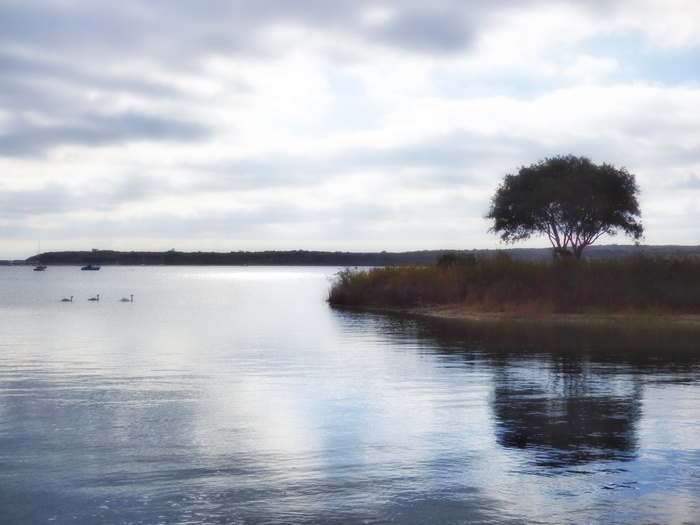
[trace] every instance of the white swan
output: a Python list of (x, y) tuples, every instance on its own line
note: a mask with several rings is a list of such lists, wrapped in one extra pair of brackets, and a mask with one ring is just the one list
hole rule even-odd
[(91, 301), (99, 301), (99, 294), (97, 294), (96, 297), (89, 298), (88, 300)]
[(133, 295), (134, 294), (130, 295), (130, 299), (125, 298), (120, 299), (121, 302), (133, 302)]
[(61, 302), (73, 302), (73, 296), (70, 296), (70, 299), (66, 298), (61, 299)]

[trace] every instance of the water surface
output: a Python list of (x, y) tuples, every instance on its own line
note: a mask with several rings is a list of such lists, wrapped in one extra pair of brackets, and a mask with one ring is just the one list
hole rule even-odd
[[(0, 522), (4, 524), (420, 523), (694, 523), (700, 515), (700, 365), (696, 333), (619, 327), (604, 329), (539, 328), (525, 324), (462, 324), (330, 309), (324, 302), (333, 268), (104, 267), (98, 272), (83, 272), (73, 267), (53, 267), (42, 273), (18, 267), (0, 269)], [(134, 294), (134, 303), (118, 300)], [(100, 301), (86, 301), (99, 293)]]

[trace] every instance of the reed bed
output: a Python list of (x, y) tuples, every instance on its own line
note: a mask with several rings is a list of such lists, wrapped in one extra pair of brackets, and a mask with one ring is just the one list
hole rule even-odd
[(341, 270), (335, 277), (327, 298), (331, 305), (358, 307), (404, 309), (461, 303), (469, 305), (478, 310), (495, 312), (514, 311), (550, 313), (661, 312), (684, 313), (700, 313), (700, 258), (667, 259), (641, 256), (615, 260), (533, 262), (514, 259), (502, 252), (488, 258), (462, 257), (447, 254), (432, 265), (413, 265)]

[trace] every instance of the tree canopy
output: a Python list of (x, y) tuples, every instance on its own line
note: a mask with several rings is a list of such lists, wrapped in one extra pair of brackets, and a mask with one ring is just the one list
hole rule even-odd
[(643, 236), (643, 227), (637, 219), (642, 216), (637, 199), (639, 192), (635, 177), (624, 168), (616, 168), (610, 164), (595, 165), (589, 158), (568, 155), (547, 158), (529, 166), (520, 168), (517, 175), (507, 174), (497, 189), (485, 218), (493, 220), (493, 226), (488, 230), (501, 235), (503, 242), (512, 243), (526, 239), (534, 235), (546, 235), (553, 246), (555, 256), (560, 258), (572, 256), (579, 260), (583, 249), (597, 241), (603, 234), (614, 235), (620, 231), (638, 242)]

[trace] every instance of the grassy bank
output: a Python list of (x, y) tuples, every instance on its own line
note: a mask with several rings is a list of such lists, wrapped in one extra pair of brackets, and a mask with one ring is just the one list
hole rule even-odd
[(532, 262), (513, 259), (502, 253), (487, 258), (444, 256), (438, 263), (431, 265), (414, 265), (365, 269), (346, 269), (337, 274), (327, 298), (331, 305), (374, 308), (408, 309), (461, 303), (477, 311), (531, 314), (554, 313), (579, 313), (596, 314), (616, 312), (700, 314), (700, 258), (667, 259), (663, 258), (637, 257), (618, 260)]

